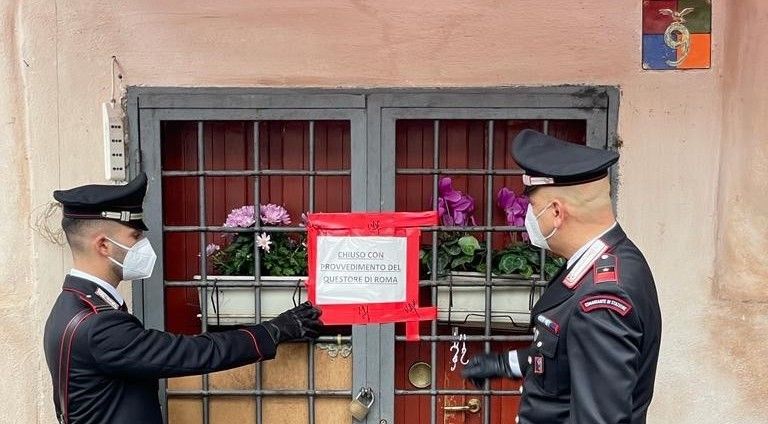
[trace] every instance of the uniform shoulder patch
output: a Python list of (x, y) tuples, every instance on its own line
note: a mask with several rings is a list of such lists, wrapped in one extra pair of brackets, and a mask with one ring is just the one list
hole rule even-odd
[(627, 300), (614, 295), (604, 294), (585, 296), (579, 301), (580, 307), (583, 312), (588, 313), (602, 309), (609, 309), (623, 316), (628, 315), (633, 309), (632, 304)]
[(595, 261), (593, 275), (594, 284), (609, 283), (619, 284), (619, 263), (618, 259), (615, 255), (604, 253)]

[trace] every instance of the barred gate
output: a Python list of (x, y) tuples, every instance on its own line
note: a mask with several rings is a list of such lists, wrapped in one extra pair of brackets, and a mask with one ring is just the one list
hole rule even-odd
[[(407, 343), (400, 325), (377, 325), (330, 328), (312, 347), (304, 343), (281, 347), (275, 361), (221, 373), (170, 380), (163, 384), (160, 394), (168, 422), (336, 423), (353, 421), (345, 406), (363, 388), (371, 388), (376, 398), (366, 423), (505, 423), (516, 414), (520, 382), (498, 381), (476, 389), (460, 378), (461, 347), (465, 357), (485, 351), (514, 348), (529, 343), (529, 309), (545, 285), (541, 264), (548, 263), (544, 252), (535, 252), (530, 272), (499, 277), (498, 260), (510, 244), (524, 244), (521, 225), (510, 225), (497, 200), (502, 187), (520, 194), (519, 171), (509, 152), (509, 142), (523, 128), (537, 129), (576, 143), (603, 148), (614, 148), (618, 93), (607, 86), (462, 90), (298, 90), (130, 88), (128, 95), (131, 171), (145, 170), (150, 178), (146, 212), (150, 239), (162, 256), (154, 277), (133, 284), (134, 312), (149, 327), (191, 334), (262, 320), (302, 300), (304, 280), (301, 275), (269, 275), (301, 272), (296, 268), (274, 270), (265, 264), (265, 251), (249, 244), (252, 266), (244, 275), (222, 275), (208, 246), (265, 234), (296, 247), (305, 232), (299, 221), (302, 212), (378, 211), (383, 210), (413, 211), (437, 208), (440, 188), (450, 177), (452, 188), (474, 198), (473, 222), (447, 223), (424, 229), (421, 304), (438, 304), (439, 320), (423, 324), (421, 342)], [(247, 229), (223, 225), (232, 208), (267, 203), (283, 204), (292, 217), (290, 225), (256, 225)], [(478, 243), (474, 262), (445, 267), (440, 255), (451, 241), (470, 234)]]

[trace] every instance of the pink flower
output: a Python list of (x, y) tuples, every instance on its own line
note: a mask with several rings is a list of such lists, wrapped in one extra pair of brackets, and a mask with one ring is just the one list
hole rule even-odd
[(206, 256), (210, 256), (217, 252), (221, 249), (220, 245), (213, 243), (211, 243), (206, 246)]
[(269, 203), (271, 204), (261, 205), (260, 208), (261, 219), (264, 224), (281, 225), (288, 225), (292, 222), (289, 214), (287, 210), (282, 206)]
[(224, 227), (235, 228), (245, 228), (250, 227), (255, 224), (255, 207), (251, 205), (247, 205), (232, 210), (228, 216), (224, 224)]

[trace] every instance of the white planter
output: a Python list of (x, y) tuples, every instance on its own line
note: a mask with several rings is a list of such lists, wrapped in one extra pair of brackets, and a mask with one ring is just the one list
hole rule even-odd
[[(207, 325), (234, 325), (255, 323), (255, 287), (208, 287), (207, 292), (207, 302), (202, 299), (203, 292), (202, 287), (198, 289), (201, 307), (205, 302), (207, 313)], [(260, 287), (261, 320), (265, 320), (273, 318), (284, 311), (294, 307), (294, 296), (297, 292), (296, 284), (306, 282), (307, 276), (295, 277), (279, 277), (266, 276), (259, 278), (262, 283), (276, 282), (293, 283), (292, 287)], [(207, 276), (207, 280), (211, 280), (223, 282), (253, 281), (253, 277), (245, 276)], [(300, 287), (301, 297), (296, 301), (305, 302), (307, 296), (305, 287)], [(200, 280), (200, 276), (195, 276), (194, 280)]]
[[(467, 324), (473, 326), (483, 326), (485, 321), (485, 306), (486, 288), (483, 284), (486, 279), (485, 274), (469, 272), (453, 273), (450, 277), (454, 283), (476, 282), (478, 286), (437, 286), (438, 320), (458, 324)], [(530, 279), (507, 277), (492, 277), (494, 282), (514, 283), (519, 285), (513, 286), (491, 286), (491, 322), (494, 328), (520, 328), (520, 326), (527, 326), (530, 320), (530, 308), (538, 299), (541, 293), (541, 288), (532, 288)]]

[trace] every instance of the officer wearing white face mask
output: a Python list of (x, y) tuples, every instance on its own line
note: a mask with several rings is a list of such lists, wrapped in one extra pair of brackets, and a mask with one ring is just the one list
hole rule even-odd
[(616, 221), (611, 203), (608, 170), (618, 159), (618, 153), (568, 143), (531, 130), (524, 130), (515, 138), (512, 149), (515, 160), (525, 172), (523, 179), (530, 202), (524, 224), (532, 244), (568, 259), (567, 263), (549, 282), (545, 291), (531, 312), (534, 340), (528, 349), (475, 356), (464, 368), (463, 375), (481, 387), (485, 379), (494, 377), (523, 378), (519, 415), (514, 421), (521, 424), (582, 424), (615, 423), (644, 424), (652, 396), (661, 335), (661, 317), (654, 280), (642, 253), (628, 238)]
[(126, 281), (131, 280), (148, 278), (151, 276), (154, 265), (156, 259), (156, 255), (148, 239), (144, 238), (140, 238), (133, 246), (129, 247), (107, 237), (107, 239), (115, 245), (121, 248), (126, 252), (122, 263), (112, 257), (108, 257), (113, 263), (121, 268), (121, 279)]
[(162, 418), (158, 397), (158, 379), (219, 371), (273, 358), (278, 344), (286, 341), (316, 338), (322, 325), (319, 319), (320, 311), (308, 304), (302, 304), (269, 321), (236, 330), (187, 336), (146, 329), (140, 321), (128, 312), (124, 300), (116, 289), (121, 280), (143, 279), (151, 276), (157, 256), (143, 233), (147, 228), (144, 223), (142, 206), (148, 179), (142, 174), (125, 186), (91, 185), (55, 192), (53, 197), (63, 205), (62, 226), (73, 255), (74, 267), (67, 276), (45, 326), (44, 345), (46, 358), (52, 378), (54, 402), (59, 422), (68, 424), (87, 423), (136, 423), (161, 424)]

